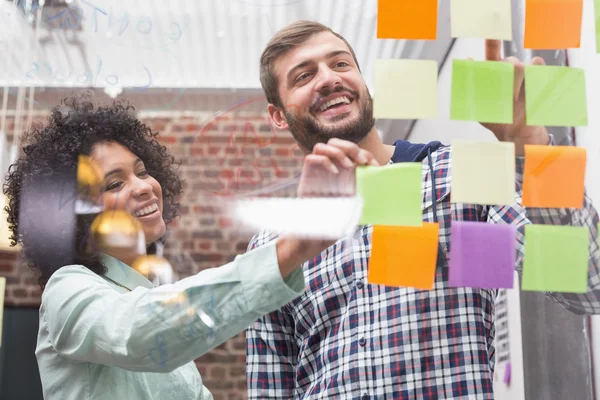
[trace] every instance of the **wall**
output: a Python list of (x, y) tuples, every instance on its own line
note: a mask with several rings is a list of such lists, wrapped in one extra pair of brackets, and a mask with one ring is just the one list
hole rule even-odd
[[(600, 139), (598, 135), (600, 131), (600, 116), (598, 112), (600, 108), (600, 56), (596, 50), (596, 36), (594, 16), (594, 0), (584, 0), (581, 48), (569, 50), (569, 62), (572, 67), (582, 68), (585, 70), (588, 119), (588, 126), (576, 128), (576, 145), (587, 149), (586, 182), (586, 190), (596, 205), (600, 204)], [(600, 399), (600, 316), (593, 316), (591, 329), (594, 378), (596, 397)], [(596, 23), (600, 24), (600, 20)]]
[[(185, 181), (185, 193), (182, 199), (181, 217), (170, 225), (165, 254), (181, 279), (202, 270), (222, 265), (233, 259), (235, 255), (245, 251), (251, 235), (239, 232), (234, 222), (225, 216), (222, 200), (224, 196), (247, 193), (251, 189), (264, 188), (273, 183), (279, 183), (300, 173), (301, 159), (290, 133), (273, 131), (267, 123), (266, 114), (247, 113), (241, 108), (217, 116), (201, 113), (169, 114), (142, 120), (161, 133), (161, 139), (175, 157), (181, 160), (180, 173)], [(206, 386), (213, 392), (215, 399), (229, 400), (246, 398), (245, 356), (245, 337), (243, 332), (196, 361)], [(0, 276), (7, 276), (6, 305), (10, 307), (29, 306), (38, 306), (40, 293), (33, 278), (27, 272), (16, 268), (16, 253), (0, 253)], [(294, 190), (293, 186), (288, 190), (277, 194), (284, 196)]]

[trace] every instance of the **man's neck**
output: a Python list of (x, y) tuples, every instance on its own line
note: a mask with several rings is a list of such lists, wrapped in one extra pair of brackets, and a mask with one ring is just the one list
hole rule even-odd
[(364, 139), (358, 143), (360, 147), (370, 152), (374, 157), (380, 165), (385, 165), (389, 162), (393, 155), (395, 147), (392, 145), (388, 145), (384, 144), (375, 127), (374, 126)]

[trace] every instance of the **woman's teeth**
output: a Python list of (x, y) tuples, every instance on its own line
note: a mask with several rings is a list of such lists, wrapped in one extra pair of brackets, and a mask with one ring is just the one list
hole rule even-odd
[(141, 217), (149, 214), (157, 210), (158, 210), (158, 206), (156, 203), (150, 206), (149, 206), (137, 211), (135, 214), (136, 217)]

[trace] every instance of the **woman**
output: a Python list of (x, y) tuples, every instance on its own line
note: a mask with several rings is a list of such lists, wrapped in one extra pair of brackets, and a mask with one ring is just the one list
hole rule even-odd
[[(86, 245), (93, 216), (78, 215), (77, 222), (75, 265), (29, 264), (38, 274), (43, 291), (40, 312), (40, 324), (36, 352), (45, 399), (213, 399), (204, 386), (193, 360), (240, 332), (260, 316), (279, 308), (304, 292), (304, 279), (301, 264), (327, 248), (333, 242), (301, 240), (284, 237), (239, 256), (229, 264), (205, 271), (175, 283), (156, 287), (131, 266), (138, 255), (135, 251), (118, 252)], [(104, 171), (105, 179), (102, 201), (105, 210), (125, 210), (134, 214), (143, 229), (149, 254), (154, 252), (155, 244), (163, 238), (167, 225), (177, 214), (176, 197), (182, 192), (182, 184), (174, 169), (174, 160), (156, 140), (156, 134), (132, 115), (132, 107), (117, 103), (97, 108), (85, 99), (71, 98), (52, 110), (47, 126), (23, 134), (24, 153), (10, 169), (4, 190), (9, 200), (7, 210), (12, 244), (21, 243), (25, 262), (30, 245), (27, 233), (19, 233), (19, 209), (22, 178), (27, 175), (55, 170), (76, 169), (79, 155), (88, 155)], [(331, 156), (317, 156), (312, 163), (330, 166), (340, 154), (336, 149)]]

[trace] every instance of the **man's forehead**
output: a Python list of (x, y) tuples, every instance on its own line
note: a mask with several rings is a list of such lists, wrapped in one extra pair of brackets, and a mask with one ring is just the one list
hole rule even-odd
[(302, 44), (296, 47), (277, 59), (274, 66), (279, 79), (285, 79), (286, 73), (300, 63), (324, 57), (328, 54), (335, 51), (342, 51), (351, 52), (343, 40), (337, 37), (330, 32), (322, 32), (315, 35)]

